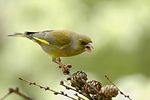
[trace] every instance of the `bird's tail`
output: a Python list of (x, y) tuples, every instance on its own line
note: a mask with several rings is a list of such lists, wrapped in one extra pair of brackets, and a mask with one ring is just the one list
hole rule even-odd
[(29, 39), (39, 44), (44, 43), (49, 45), (49, 42), (46, 41), (37, 37), (36, 38), (36, 34), (40, 33), (38, 32), (26, 32), (24, 33), (15, 33), (11, 35), (7, 35), (10, 37), (15, 36), (20, 37), (24, 37)]
[(22, 37), (26, 37), (27, 39), (27, 36), (25, 34), (21, 33), (14, 33), (16, 34), (8, 35), (9, 37), (13, 36)]

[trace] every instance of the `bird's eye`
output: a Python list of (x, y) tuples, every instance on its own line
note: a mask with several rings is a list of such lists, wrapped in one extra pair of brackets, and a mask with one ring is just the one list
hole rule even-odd
[(86, 45), (87, 43), (83, 41), (81, 41), (82, 45)]

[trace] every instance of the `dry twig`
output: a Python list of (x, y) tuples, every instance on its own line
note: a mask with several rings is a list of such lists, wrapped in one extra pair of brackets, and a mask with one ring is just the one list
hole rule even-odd
[(19, 79), (28, 83), (30, 84), (28, 85), (34, 85), (40, 87), (42, 89), (48, 90), (52, 92), (54, 92), (55, 95), (59, 94), (74, 100), (78, 100), (74, 98), (70, 96), (69, 96), (63, 92), (58, 92), (49, 88), (50, 87), (45, 87), (35, 83), (36, 82), (31, 82), (26, 80), (22, 78), (19, 78)]
[(33, 100), (31, 98), (27, 96), (20, 92), (18, 86), (16, 89), (10, 88), (9, 87), (9, 92), (2, 98), (0, 100), (4, 100), (6, 97), (12, 93), (14, 93), (22, 97), (27, 100)]
[(109, 80), (118, 90), (119, 92), (120, 90), (120, 94), (124, 95), (124, 97), (126, 97), (130, 99), (128, 100), (133, 100), (128, 96), (130, 95), (125, 95), (116, 85), (111, 81), (107, 75), (104, 76), (108, 79), (106, 80)]
[(86, 94), (81, 93), (83, 92), (78, 91), (75, 89), (71, 87), (69, 87), (63, 84), (65, 83), (62, 81), (60, 81), (60, 85), (64, 86), (67, 90), (72, 90), (79, 93), (80, 94), (91, 100), (93, 100), (93, 98)]

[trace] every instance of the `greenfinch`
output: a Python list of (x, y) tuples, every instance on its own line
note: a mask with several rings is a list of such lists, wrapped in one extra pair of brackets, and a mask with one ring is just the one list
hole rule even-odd
[(12, 35), (7, 35), (9, 36), (13, 36), (24, 37), (34, 41), (34, 42), (38, 43), (47, 54), (51, 57), (52, 57), (52, 61), (56, 63), (60, 66), (64, 68), (65, 68), (65, 65), (61, 62), (60, 57), (65, 57), (74, 56), (82, 53), (83, 52), (87, 51), (88, 52), (92, 52), (93, 46), (91, 38), (88, 37), (88, 36), (80, 34), (74, 31), (68, 30), (49, 30), (49, 31), (31, 32), (20, 33), (16, 33)]

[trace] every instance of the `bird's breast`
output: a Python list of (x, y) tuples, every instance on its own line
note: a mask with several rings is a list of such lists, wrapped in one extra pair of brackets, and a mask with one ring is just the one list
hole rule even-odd
[(70, 46), (66, 46), (62, 48), (60, 48), (56, 46), (55, 47), (50, 45), (42, 44), (41, 45), (42, 49), (49, 55), (54, 58), (62, 57), (66, 57), (73, 56), (77, 55), (85, 51), (83, 50), (73, 50), (75, 49), (68, 47)]

